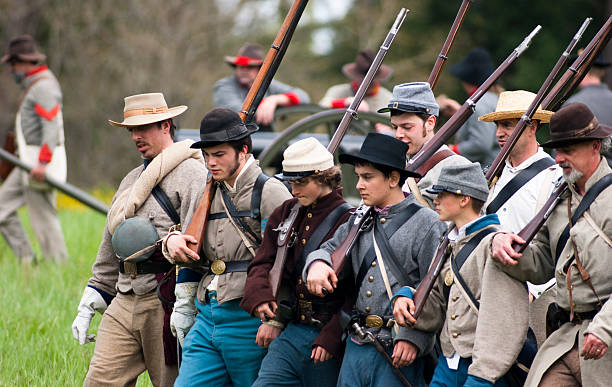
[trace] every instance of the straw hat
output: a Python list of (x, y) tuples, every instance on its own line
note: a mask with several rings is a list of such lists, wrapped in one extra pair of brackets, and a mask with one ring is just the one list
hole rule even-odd
[(131, 127), (150, 124), (172, 118), (181, 114), (187, 110), (187, 106), (182, 105), (180, 106), (169, 108), (162, 93), (149, 93), (130, 96), (125, 98), (124, 119), (121, 123), (111, 120), (108, 121), (113, 125), (121, 127)]
[[(479, 121), (491, 122), (516, 118), (520, 119), (527, 110), (535, 98), (536, 94), (523, 90), (519, 90), (515, 91), (508, 91), (500, 93), (495, 112), (489, 113), (479, 117)], [(548, 123), (553, 113), (552, 111), (544, 110), (540, 106), (532, 118), (543, 123)]]
[(276, 178), (289, 181), (294, 180), (298, 180), (305, 177), (317, 174), (334, 166), (333, 155), (317, 140), (313, 137), (309, 137), (298, 141), (288, 147), (283, 154), (282, 173), (275, 175)]

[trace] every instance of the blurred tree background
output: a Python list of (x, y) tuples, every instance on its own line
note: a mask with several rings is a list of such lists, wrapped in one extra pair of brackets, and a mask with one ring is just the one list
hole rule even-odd
[[(185, 104), (190, 108), (177, 123), (179, 127), (198, 128), (201, 117), (212, 107), (212, 86), (217, 79), (231, 74), (231, 68), (222, 62), (225, 55), (234, 55), (245, 41), (257, 42), (267, 47), (273, 40), (291, 4), (290, 0), (107, 0), (103, 1), (63, 0), (0, 0), (0, 44), (3, 50), (11, 37), (25, 33), (33, 35), (48, 58), (49, 66), (59, 78), (64, 94), (64, 114), (69, 163), (69, 182), (88, 188), (104, 184), (117, 185), (126, 172), (139, 163), (139, 156), (125, 131), (108, 125), (107, 119), (121, 119), (124, 96), (145, 92), (163, 91), (170, 106)], [(408, 0), (310, 0), (276, 78), (305, 89), (316, 103), (330, 85), (347, 81), (339, 69), (344, 64), (352, 61), (360, 48), (378, 49), (401, 6), (411, 10), (385, 61), (396, 70), (387, 87), (404, 82), (426, 80), (462, 1)], [(531, 46), (502, 78), (501, 85), (507, 89), (524, 89), (536, 91), (584, 19), (589, 16), (594, 18), (579, 46), (585, 46), (612, 12), (612, 0), (558, 0), (554, 2), (526, 0), (476, 0), (467, 15), (446, 67), (457, 62), (471, 49), (478, 46), (488, 49), (497, 63), (503, 61), (509, 54), (538, 23), (544, 27)], [(6, 65), (0, 80), (0, 136), (12, 127), (20, 90), (13, 82)], [(457, 81), (444, 71), (435, 93), (446, 93), (462, 102), (466, 97)]]

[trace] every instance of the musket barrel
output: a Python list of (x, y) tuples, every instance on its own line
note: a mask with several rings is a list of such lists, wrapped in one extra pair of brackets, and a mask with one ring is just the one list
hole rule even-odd
[(534, 36), (542, 29), (541, 25), (537, 25), (534, 29), (521, 43), (515, 50), (517, 54), (517, 56), (520, 56), (529, 46)]

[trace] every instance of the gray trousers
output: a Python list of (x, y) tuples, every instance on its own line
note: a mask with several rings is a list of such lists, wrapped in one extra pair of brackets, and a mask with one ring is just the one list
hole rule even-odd
[(40, 243), (43, 254), (46, 258), (51, 258), (58, 262), (66, 260), (68, 255), (56, 207), (56, 191), (52, 189), (46, 190), (33, 189), (24, 184), (23, 175), (27, 173), (15, 167), (0, 187), (0, 232), (15, 255), (23, 261), (32, 261), (34, 257), (32, 248), (16, 211), (23, 206), (27, 206), (32, 226), (36, 236)]

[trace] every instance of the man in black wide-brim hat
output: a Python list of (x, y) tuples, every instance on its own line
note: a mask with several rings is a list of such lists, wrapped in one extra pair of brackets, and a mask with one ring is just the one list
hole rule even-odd
[(251, 152), (252, 148), (251, 135), (258, 128), (245, 125), (238, 114), (228, 109), (216, 108), (206, 114), (202, 121), (200, 129), (200, 141), (193, 144), (192, 148), (201, 148), (209, 171), (214, 181), (213, 197), (201, 251), (197, 254), (187, 248), (186, 241), (195, 242), (195, 238), (176, 232), (166, 238), (163, 244), (169, 259), (179, 262), (192, 263), (200, 259), (204, 261), (202, 267), (211, 267), (203, 276), (185, 268), (178, 273), (176, 292), (177, 299), (171, 321), (173, 329), (179, 337), (184, 337), (183, 355), (176, 386), (193, 385), (221, 385), (250, 386), (256, 378), (265, 350), (254, 341), (259, 330), (269, 329), (259, 319), (251, 316), (239, 306), (243, 295), (248, 266), (261, 243), (266, 223), (275, 208), (292, 196), (280, 181), (266, 177)]
[(601, 124), (587, 106), (581, 103), (572, 103), (557, 111), (550, 120), (550, 141), (541, 145), (556, 149), (555, 160), (563, 170), (563, 177), (569, 187), (531, 243), (520, 255), (513, 251), (512, 242), (524, 243), (523, 239), (514, 234), (496, 234), (492, 242), (493, 257), (503, 263), (505, 272), (520, 280), (540, 283), (555, 275), (557, 291), (556, 303), (549, 310), (548, 323), (553, 330), (539, 350), (530, 370), (525, 386), (608, 386), (612, 377), (612, 353), (607, 350), (612, 343), (610, 327), (612, 323), (612, 266), (609, 261), (612, 256), (612, 211), (610, 205), (612, 201), (612, 170), (602, 155), (610, 146), (612, 127)]
[[(392, 312), (389, 306), (390, 297), (404, 285), (416, 287), (426, 274), (438, 242), (446, 229), (445, 224), (438, 220), (436, 213), (419, 205), (412, 195), (405, 196), (401, 188), (406, 178), (417, 174), (405, 170), (405, 156), (409, 145), (390, 136), (376, 133), (369, 133), (358, 154), (341, 154), (340, 162), (354, 165), (358, 180), (357, 186), (365, 206), (373, 206), (372, 226), (361, 232), (347, 256), (347, 265), (352, 268), (356, 286), (354, 311), (351, 320), (376, 336), (384, 345), (387, 352), (393, 359), (393, 367), (398, 367), (413, 386), (424, 386), (423, 369), (424, 363), (423, 356), (428, 354), (433, 346), (433, 335), (408, 328), (393, 326)], [(390, 365), (376, 349), (350, 330), (338, 382), (339, 386), (381, 386), (398, 385), (398, 380)], [(333, 237), (308, 256), (302, 278), (307, 281), (310, 292), (321, 296), (335, 291), (339, 280), (332, 269), (331, 254), (345, 239), (356, 218), (354, 214), (348, 222), (338, 228)], [(371, 246), (377, 246), (383, 254), (375, 253)]]

